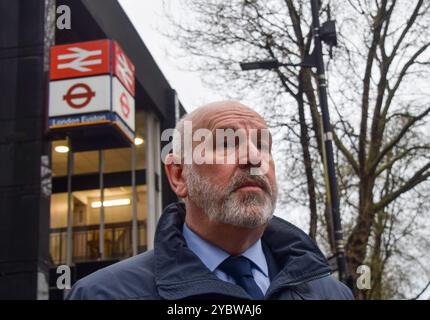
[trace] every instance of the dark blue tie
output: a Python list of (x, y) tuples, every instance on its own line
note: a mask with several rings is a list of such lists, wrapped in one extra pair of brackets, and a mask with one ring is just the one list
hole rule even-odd
[(260, 288), (255, 281), (252, 274), (251, 264), (252, 262), (246, 258), (242, 256), (230, 256), (219, 265), (219, 269), (229, 275), (235, 280), (237, 285), (241, 286), (253, 299), (260, 300), (264, 299), (264, 295)]

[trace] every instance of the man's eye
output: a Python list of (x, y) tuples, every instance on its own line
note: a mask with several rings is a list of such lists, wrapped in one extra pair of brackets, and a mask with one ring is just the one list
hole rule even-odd
[(271, 145), (268, 143), (262, 143), (260, 140), (258, 143), (257, 141), (257, 146), (256, 146), (258, 150), (263, 151), (271, 152)]
[(260, 142), (258, 142), (257, 145), (257, 147), (259, 150), (264, 149), (268, 150), (269, 148), (269, 144)]
[(224, 143), (224, 148), (227, 149), (231, 148), (235, 148), (235, 142), (233, 141), (225, 140)]
[(235, 140), (230, 139), (227, 139), (220, 141), (218, 145), (221, 148), (226, 149), (230, 149), (235, 148), (238, 144), (238, 143), (235, 138)]
[(216, 150), (221, 151), (225, 149), (226, 148), (226, 144), (228, 144), (223, 140), (217, 140), (216, 144), (215, 146)]

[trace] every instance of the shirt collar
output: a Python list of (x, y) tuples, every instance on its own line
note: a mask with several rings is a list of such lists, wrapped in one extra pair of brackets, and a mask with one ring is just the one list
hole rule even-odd
[(257, 241), (250, 247), (244, 252), (243, 251), (242, 255), (252, 261), (260, 270), (267, 278), (268, 276), (268, 267), (265, 255), (264, 254), (262, 247), (261, 239)]
[[(183, 235), (189, 249), (195, 253), (212, 273), (224, 260), (230, 256), (227, 252), (205, 240), (193, 231), (184, 222), (183, 227)], [(258, 240), (241, 255), (252, 261), (266, 277), (268, 275), (268, 268), (266, 259), (262, 248), (261, 239)]]

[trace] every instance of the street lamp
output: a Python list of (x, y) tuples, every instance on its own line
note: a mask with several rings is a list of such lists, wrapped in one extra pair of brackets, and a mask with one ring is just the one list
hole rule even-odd
[(339, 280), (343, 282), (348, 282), (346, 263), (342, 230), (339, 207), (339, 202), (333, 152), (333, 134), (330, 120), (327, 100), (326, 81), (322, 49), (322, 41), (329, 45), (331, 52), (331, 47), (337, 45), (335, 23), (332, 19), (320, 25), (318, 11), (318, 0), (311, 0), (311, 5), (313, 22), (314, 50), (311, 55), (305, 57), (303, 63), (293, 64), (281, 63), (276, 60), (269, 60), (252, 62), (240, 63), (241, 69), (245, 71), (260, 69), (267, 69), (265, 70), (275, 69), (284, 66), (288, 66), (310, 68), (315, 67), (317, 72), (319, 98), (322, 118), (323, 129), (324, 149), (326, 157), (326, 173), (328, 176), (328, 186), (327, 195), (328, 207), (330, 208), (333, 221), (333, 226), (335, 246), (335, 253), (338, 269)]
[(296, 64), (286, 63), (281, 63), (276, 60), (262, 60), (264, 61), (248, 62), (244, 62), (240, 63), (240, 66), (243, 71), (255, 70), (260, 69), (264, 69), (269, 70), (278, 68), (284, 66), (290, 66), (297, 67), (301, 66), (306, 67), (313, 67), (314, 65), (305, 62)]
[(306, 68), (316, 67), (313, 55), (305, 57), (303, 62), (295, 64), (291, 63), (281, 63), (276, 60), (266, 60), (250, 62), (241, 62), (240, 64), (241, 70), (246, 71), (261, 69), (269, 70), (274, 69), (285, 66), (302, 67), (308, 67)]

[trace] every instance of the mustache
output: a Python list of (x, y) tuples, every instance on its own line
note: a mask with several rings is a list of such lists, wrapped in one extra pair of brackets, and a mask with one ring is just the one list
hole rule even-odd
[(231, 183), (228, 191), (229, 194), (235, 191), (241, 187), (247, 185), (252, 184), (257, 186), (270, 195), (272, 195), (273, 190), (267, 178), (263, 176), (259, 175), (251, 175), (247, 173), (241, 173), (241, 174), (234, 176)]

